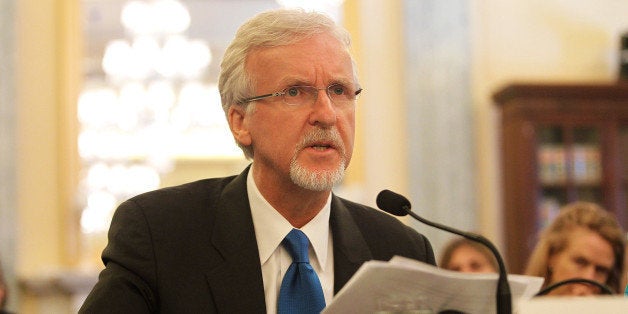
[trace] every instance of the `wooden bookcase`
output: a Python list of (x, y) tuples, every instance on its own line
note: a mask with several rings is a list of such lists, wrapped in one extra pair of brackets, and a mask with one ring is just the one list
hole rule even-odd
[(628, 208), (626, 203), (628, 191), (628, 83), (613, 84), (514, 84), (497, 91), (493, 96), (494, 103), (500, 108), (501, 120), (501, 155), (504, 221), (505, 257), (509, 273), (522, 273), (532, 250), (537, 241), (539, 231), (551, 221), (562, 205), (575, 200), (595, 201), (615, 214), (625, 230), (628, 226)]

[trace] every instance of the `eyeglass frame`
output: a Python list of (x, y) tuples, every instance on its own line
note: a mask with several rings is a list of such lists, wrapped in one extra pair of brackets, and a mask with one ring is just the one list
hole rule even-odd
[[(341, 86), (346, 89), (346, 86), (340, 83), (333, 83), (324, 88), (318, 88), (314, 86), (308, 85), (297, 85), (289, 86), (285, 88), (281, 91), (271, 93), (247, 98), (239, 102), (241, 104), (245, 104), (256, 101), (272, 97), (285, 96), (281, 99), (286, 105), (296, 107), (305, 105), (303, 104), (291, 104), (286, 101), (285, 97), (287, 95), (287, 91), (291, 88), (302, 88), (306, 87), (317, 91), (315, 99), (314, 97), (314, 103), (318, 98), (318, 91), (325, 90), (328, 97), (332, 103), (334, 102), (330, 94), (330, 89), (335, 86)], [(363, 90), (362, 88), (358, 88), (354, 93), (354, 97), (351, 101), (357, 100), (360, 94)]]

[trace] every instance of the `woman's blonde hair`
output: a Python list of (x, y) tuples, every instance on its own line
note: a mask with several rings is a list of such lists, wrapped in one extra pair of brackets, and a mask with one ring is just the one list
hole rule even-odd
[(449, 263), (450, 263), (454, 253), (459, 247), (467, 246), (472, 248), (483, 255), (497, 273), (499, 267), (496, 259), (492, 252), (485, 246), (483, 244), (464, 238), (456, 238), (447, 243), (444, 249), (438, 264), (441, 268), (450, 269)]

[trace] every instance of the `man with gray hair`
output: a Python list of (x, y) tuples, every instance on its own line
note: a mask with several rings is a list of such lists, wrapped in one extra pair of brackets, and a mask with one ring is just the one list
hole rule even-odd
[(319, 313), (365, 261), (372, 260), (389, 260), (394, 254), (434, 264), (434, 255), (429, 241), (422, 235), (381, 211), (343, 199), (332, 192), (332, 188), (341, 181), (352, 156), (354, 141), (356, 100), (361, 91), (352, 57), (348, 32), (320, 13), (281, 9), (258, 14), (240, 27), (222, 59), (219, 86), (224, 112), (235, 140), (251, 163), (240, 175), (208, 179), (146, 193), (132, 198), (119, 206), (113, 218), (109, 232), (109, 242), (102, 255), (106, 267), (81, 309), (80, 313)]

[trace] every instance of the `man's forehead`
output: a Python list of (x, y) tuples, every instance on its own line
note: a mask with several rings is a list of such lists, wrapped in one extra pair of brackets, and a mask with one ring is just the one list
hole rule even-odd
[(251, 71), (255, 66), (256, 70), (264, 69), (264, 73), (255, 73), (249, 72), (249, 74), (261, 76), (256, 79), (269, 79), (268, 75), (272, 73), (280, 74), (282, 82), (289, 83), (312, 83), (313, 76), (318, 75), (325, 74), (327, 83), (335, 82), (345, 84), (350, 84), (354, 83), (354, 64), (350, 56), (346, 50), (340, 49), (333, 51), (329, 50), (321, 53), (317, 49), (315, 54), (310, 46), (285, 46), (258, 48), (252, 51), (247, 55), (246, 62), (246, 67), (247, 71)]

